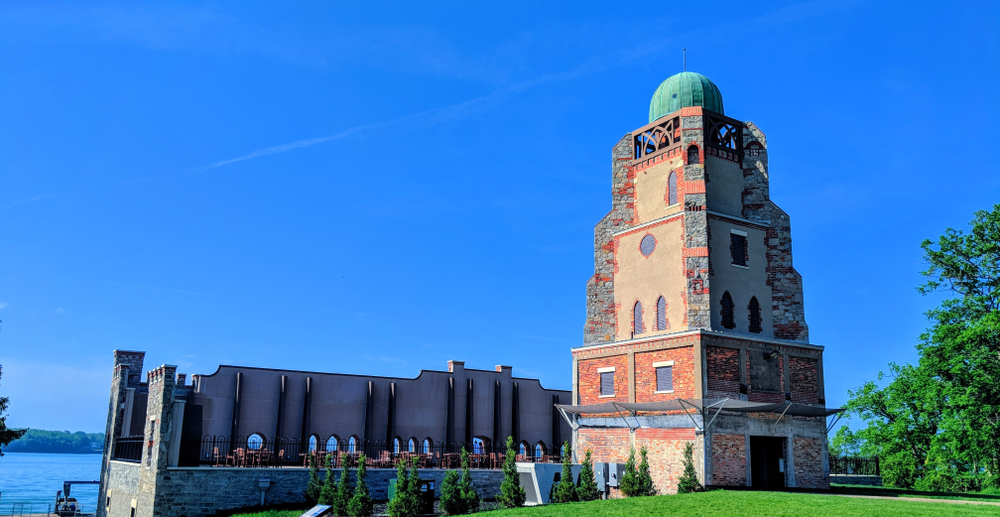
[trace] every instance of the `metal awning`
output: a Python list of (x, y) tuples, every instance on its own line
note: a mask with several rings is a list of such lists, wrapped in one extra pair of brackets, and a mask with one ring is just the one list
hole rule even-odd
[(639, 427), (637, 419), (635, 427), (625, 419), (626, 415), (635, 416), (640, 413), (660, 413), (676, 411), (684, 411), (691, 419), (698, 430), (704, 430), (693, 417), (692, 411), (699, 413), (703, 420), (710, 415), (709, 423), (703, 427), (708, 427), (722, 411), (745, 414), (752, 413), (772, 413), (781, 415), (775, 425), (785, 416), (827, 417), (845, 411), (840, 408), (832, 408), (796, 403), (768, 403), (752, 402), (728, 398), (719, 399), (677, 399), (665, 401), (642, 403), (608, 402), (589, 405), (555, 405), (574, 429), (580, 426), (569, 415), (581, 416), (585, 415), (618, 414), (630, 428)]

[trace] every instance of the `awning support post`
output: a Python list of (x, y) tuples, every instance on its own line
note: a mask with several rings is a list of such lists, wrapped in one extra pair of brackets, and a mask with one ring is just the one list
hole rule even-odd
[(772, 425), (771, 432), (773, 432), (776, 427), (780, 422), (783, 418), (788, 409), (791, 407), (791, 404), (787, 404), (785, 408), (775, 423)]

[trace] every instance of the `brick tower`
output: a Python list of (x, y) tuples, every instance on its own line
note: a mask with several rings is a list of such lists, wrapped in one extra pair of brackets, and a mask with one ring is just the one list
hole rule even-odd
[[(582, 346), (574, 348), (574, 405), (598, 408), (575, 416), (575, 450), (593, 449), (597, 461), (624, 461), (630, 446), (647, 446), (657, 488), (662, 493), (674, 491), (681, 471), (680, 452), (687, 441), (695, 444), (697, 470), (706, 485), (828, 488), (825, 415), (822, 369), (822, 347), (810, 344), (804, 314), (801, 275), (792, 267), (790, 219), (769, 197), (766, 137), (753, 123), (725, 117), (720, 90), (706, 76), (684, 71), (665, 80), (653, 95), (648, 124), (624, 136), (612, 149), (612, 209), (595, 227), (595, 273), (587, 284), (587, 315)], [(612, 401), (617, 414), (602, 415)]]

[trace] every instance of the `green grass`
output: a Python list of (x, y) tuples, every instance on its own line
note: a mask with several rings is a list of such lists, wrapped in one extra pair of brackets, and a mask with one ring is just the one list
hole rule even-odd
[(293, 510), (269, 510), (253, 513), (242, 513), (233, 515), (232, 517), (298, 517), (309, 508), (303, 508), (305, 509)]
[(525, 517), (586, 517), (611, 516), (630, 517), (671, 515), (687, 517), (702, 516), (744, 517), (813, 516), (835, 517), (846, 516), (891, 516), (940, 517), (945, 515), (968, 516), (1000, 516), (1000, 506), (919, 502), (903, 500), (880, 500), (821, 495), (772, 492), (733, 492), (720, 490), (705, 493), (575, 503), (490, 512), (490, 517), (520, 516)]
[(930, 492), (879, 486), (844, 485), (840, 484), (831, 484), (831, 492), (840, 494), (863, 495), (886, 497), (917, 498), (946, 499), (1000, 502), (1000, 492), (996, 489), (989, 489), (979, 492), (958, 493), (954, 492)]

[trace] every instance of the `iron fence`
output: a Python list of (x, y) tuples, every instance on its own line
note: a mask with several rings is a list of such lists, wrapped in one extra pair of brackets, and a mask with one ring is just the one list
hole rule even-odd
[(142, 450), (144, 437), (140, 435), (135, 436), (118, 437), (114, 441), (112, 458), (116, 460), (134, 462), (141, 462)]
[[(310, 457), (325, 467), (328, 460), (333, 468), (356, 467), (363, 453), (367, 468), (394, 468), (399, 461), (416, 462), (419, 468), (459, 468), (462, 448), (469, 452), (471, 469), (501, 469), (505, 453), (505, 446), (492, 446), (481, 442), (467, 443), (461, 442), (443, 443), (366, 440), (351, 439), (339, 441), (335, 446), (309, 441), (304, 448), (299, 439), (267, 438), (257, 435), (233, 438), (226, 436), (183, 436), (181, 446), (179, 464), (183, 466), (200, 466), (250, 468), (299, 467), (306, 466)], [(517, 457), (517, 462), (558, 463), (562, 460), (558, 453), (551, 455), (526, 446)]]
[(26, 516), (30, 515), (34, 516), (41, 515), (49, 515), (53, 512), (51, 503), (13, 503), (9, 506), (0, 507), (0, 516)]
[(851, 475), (880, 476), (879, 457), (829, 456), (829, 471), (831, 475)]

